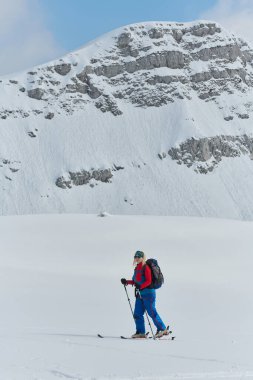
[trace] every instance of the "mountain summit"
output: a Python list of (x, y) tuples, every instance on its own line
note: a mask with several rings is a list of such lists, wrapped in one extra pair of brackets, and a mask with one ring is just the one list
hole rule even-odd
[(111, 213), (124, 214), (198, 215), (248, 219), (253, 219), (253, 137), (252, 132), (253, 102), (253, 50), (246, 42), (227, 32), (214, 22), (203, 21), (190, 23), (148, 22), (126, 26), (109, 33), (60, 59), (36, 67), (26, 72), (0, 78), (0, 128), (1, 132), (0, 151), (0, 200), (1, 214), (76, 212), (95, 213), (105, 210)]

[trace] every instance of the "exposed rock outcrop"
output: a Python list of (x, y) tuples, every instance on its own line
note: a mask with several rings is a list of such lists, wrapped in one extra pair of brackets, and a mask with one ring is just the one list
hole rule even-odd
[[(0, 158), (0, 175), (2, 175), (4, 179), (8, 181), (12, 181), (15, 180), (15, 177), (21, 168), (21, 162), (19, 161), (15, 161), (8, 159), (4, 158)], [(1, 180), (2, 185), (4, 185), (2, 181)]]
[(128, 46), (132, 39), (131, 34), (132, 33), (123, 33), (119, 35), (117, 42), (118, 47), (121, 49), (128, 47)]
[(99, 98), (99, 99), (95, 104), (95, 106), (103, 112), (110, 112), (115, 116), (121, 115), (122, 113), (122, 112), (118, 107), (116, 103), (113, 99), (114, 98), (109, 97), (109, 95), (104, 95), (104, 96)]
[(52, 112), (50, 112), (45, 115), (45, 119), (46, 119), (50, 120), (54, 118), (54, 113)]
[(41, 100), (43, 97), (45, 93), (45, 90), (44, 90), (40, 88), (37, 88), (29, 90), (28, 91), (27, 93), (29, 97), (37, 100)]
[[(246, 135), (238, 136), (225, 136), (221, 136), (209, 137), (197, 139), (193, 138), (189, 139), (182, 143), (177, 147), (173, 147), (168, 151), (168, 155), (180, 165), (183, 164), (190, 168), (193, 167), (196, 172), (205, 174), (214, 170), (223, 158), (234, 157), (238, 157), (244, 154), (248, 154), (252, 160), (253, 158), (253, 138)], [(165, 154), (159, 154), (159, 158), (165, 158)]]
[(59, 74), (63, 76), (67, 75), (71, 70), (71, 64), (64, 63), (54, 66), (54, 70)]
[(110, 182), (110, 180), (113, 176), (111, 169), (102, 169), (94, 170), (95, 169), (88, 171), (84, 170), (77, 172), (69, 172), (67, 176), (68, 177), (61, 177), (57, 178), (56, 182), (56, 186), (57, 186), (63, 189), (72, 188), (73, 186), (77, 186), (86, 185), (92, 180), (108, 183)]

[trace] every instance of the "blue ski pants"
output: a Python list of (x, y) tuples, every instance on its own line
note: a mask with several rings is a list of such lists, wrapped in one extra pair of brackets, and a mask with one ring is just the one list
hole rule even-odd
[(151, 294), (142, 295), (141, 298), (136, 298), (134, 313), (134, 317), (136, 325), (136, 332), (144, 334), (145, 332), (145, 327), (144, 316), (145, 310), (147, 311), (148, 315), (152, 318), (153, 322), (159, 331), (160, 330), (165, 330), (166, 328), (165, 324), (164, 324), (159, 315), (157, 312), (155, 304), (156, 299), (156, 295), (155, 293), (151, 293)]

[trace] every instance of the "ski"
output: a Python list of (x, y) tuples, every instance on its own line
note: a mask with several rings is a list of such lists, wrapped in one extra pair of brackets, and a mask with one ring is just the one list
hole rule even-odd
[(121, 335), (120, 337), (121, 339), (125, 339), (140, 340), (146, 340), (148, 338), (148, 334), (150, 333), (146, 333), (146, 337), (144, 338), (132, 338), (131, 336), (127, 336)]
[(160, 341), (167, 340), (171, 340), (171, 341), (175, 340), (176, 337), (174, 336), (169, 336), (168, 338), (168, 334), (166, 337), (166, 335), (160, 338), (157, 338), (155, 339)]
[[(153, 337), (149, 337), (149, 339), (151, 339), (159, 341), (167, 340), (168, 341), (170, 340), (171, 341), (175, 340), (175, 336), (169, 337), (163, 336), (165, 337), (160, 338), (156, 338), (154, 339)], [(126, 340), (147, 340), (147, 338), (135, 338), (123, 336), (122, 336), (119, 338)]]
[(120, 336), (111, 336), (107, 335), (97, 334), (97, 337), (103, 339), (120, 339)]
[(132, 339), (143, 340), (147, 339), (164, 340), (175, 340), (175, 336), (172, 336), (172, 330), (169, 329), (169, 326), (167, 326), (167, 331), (166, 335), (163, 335), (163, 336), (159, 338), (157, 337), (153, 338), (153, 336), (149, 336), (149, 332), (147, 332), (143, 338), (134, 338), (126, 336), (120, 335), (122, 336), (107, 336), (99, 334), (97, 334), (97, 337), (102, 338), (102, 339), (105, 338), (117, 339), (118, 338), (127, 340)]
[(105, 335), (97, 334), (97, 337), (103, 339), (120, 339), (120, 336), (111, 336), (107, 335), (109, 336)]
[(108, 336), (100, 334), (97, 334), (97, 337), (103, 339), (107, 338), (108, 339), (144, 339), (148, 338), (148, 334), (150, 333), (146, 333), (146, 338), (134, 338), (123, 336)]
[(134, 338), (126, 336), (120, 336), (121, 339), (126, 340), (145, 340), (149, 339), (147, 337), (143, 338), (145, 337), (141, 338)]
[[(132, 340), (140, 340), (153, 339), (153, 337), (149, 337), (148, 334), (150, 333), (147, 333), (146, 336), (146, 338), (135, 338), (124, 336), (107, 336), (99, 334), (97, 334), (97, 337), (103, 339), (115, 339)], [(175, 340), (175, 336), (169, 336), (169, 337), (167, 336), (173, 332), (171, 330), (168, 335), (164, 335), (163, 337), (159, 338), (155, 338), (155, 340)]]

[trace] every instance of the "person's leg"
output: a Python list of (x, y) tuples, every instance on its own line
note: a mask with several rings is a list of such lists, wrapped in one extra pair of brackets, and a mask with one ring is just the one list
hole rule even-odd
[(144, 315), (145, 310), (144, 305), (141, 299), (140, 298), (136, 298), (134, 313), (134, 317), (136, 326), (136, 331), (141, 334), (145, 334), (145, 330)]
[(144, 306), (147, 311), (149, 315), (152, 319), (158, 331), (162, 331), (166, 330), (166, 327), (158, 313), (156, 309), (155, 300), (156, 302), (156, 295), (151, 293), (152, 294), (148, 294), (142, 297)]

